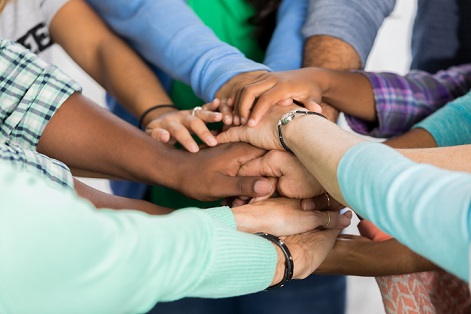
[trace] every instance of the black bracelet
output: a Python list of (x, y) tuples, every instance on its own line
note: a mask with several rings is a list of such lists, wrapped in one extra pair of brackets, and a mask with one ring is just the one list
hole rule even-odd
[(296, 114), (305, 114), (316, 115), (324, 118), (327, 119), (325, 116), (319, 113), (305, 110), (294, 110), (285, 114), (279, 121), (277, 125), (278, 134), (280, 142), (283, 147), (287, 152), (292, 153), (291, 149), (285, 144), (281, 130), (281, 125), (285, 125), (287, 124), (295, 118)]
[(173, 105), (169, 104), (160, 104), (162, 105), (157, 105), (150, 108), (145, 111), (141, 116), (139, 120), (139, 124), (138, 124), (140, 129), (142, 129), (142, 123), (147, 114), (149, 114), (151, 111), (162, 108), (173, 108), (178, 110), (178, 108)]
[(263, 232), (259, 232), (254, 234), (264, 238), (270, 241), (280, 248), (283, 253), (285, 257), (285, 270), (283, 279), (278, 283), (269, 287), (265, 290), (270, 290), (283, 287), (286, 283), (292, 279), (294, 270), (294, 262), (291, 254), (288, 248), (284, 242), (280, 240), (277, 236)]

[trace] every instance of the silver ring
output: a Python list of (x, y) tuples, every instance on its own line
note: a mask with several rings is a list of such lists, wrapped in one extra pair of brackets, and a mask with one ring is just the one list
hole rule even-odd
[(200, 110), (204, 110), (203, 109), (201, 106), (197, 106), (195, 107), (194, 107), (191, 114), (193, 115), (191, 116), (195, 116), (196, 112)]
[(331, 207), (330, 206), (330, 197), (328, 193), (323, 194), (326, 196), (327, 202), (327, 208)]
[(324, 212), (326, 213), (328, 217), (328, 220), (327, 224), (322, 227), (324, 229), (326, 229), (329, 225), (331, 221), (331, 217), (329, 212), (328, 211)]

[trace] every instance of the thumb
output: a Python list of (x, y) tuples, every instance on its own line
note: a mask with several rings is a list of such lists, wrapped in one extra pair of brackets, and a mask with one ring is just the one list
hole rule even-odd
[(232, 127), (225, 131), (224, 131), (217, 135), (216, 139), (219, 144), (234, 142), (239, 142), (243, 141), (242, 131), (242, 127), (238, 126), (240, 127)]

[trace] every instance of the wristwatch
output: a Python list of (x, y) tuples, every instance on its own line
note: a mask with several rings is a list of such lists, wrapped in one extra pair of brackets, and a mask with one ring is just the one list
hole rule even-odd
[(296, 109), (291, 111), (284, 114), (278, 122), (277, 126), (280, 142), (284, 149), (288, 152), (292, 153), (291, 149), (285, 144), (281, 130), (281, 126), (284, 125), (288, 124), (290, 122), (295, 118), (297, 114), (299, 114), (306, 115), (304, 114), (315, 115), (320, 116), (326, 119), (327, 119), (325, 116), (319, 113), (306, 110), (305, 110)]

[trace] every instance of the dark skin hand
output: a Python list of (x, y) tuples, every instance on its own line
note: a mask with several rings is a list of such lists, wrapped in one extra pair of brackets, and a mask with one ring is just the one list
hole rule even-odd
[(156, 185), (163, 185), (181, 191), (188, 196), (200, 200), (214, 200), (231, 196), (240, 196), (261, 197), (271, 193), (272, 185), (268, 179), (261, 177), (236, 177), (239, 167), (251, 159), (264, 155), (265, 151), (242, 143), (218, 146), (211, 149), (203, 149), (196, 154), (176, 149), (170, 145), (159, 143), (141, 131), (126, 123), (109, 112), (101, 108), (77, 92), (71, 96), (58, 110), (47, 125), (38, 143), (37, 151), (67, 164), (72, 170), (74, 175), (90, 175), (95, 177), (116, 178)]

